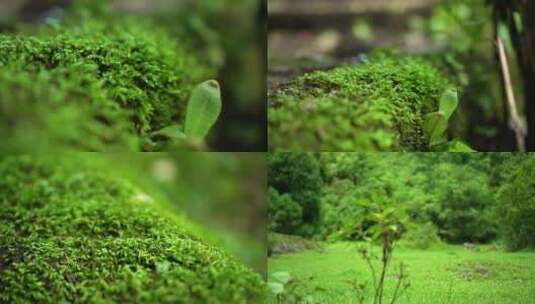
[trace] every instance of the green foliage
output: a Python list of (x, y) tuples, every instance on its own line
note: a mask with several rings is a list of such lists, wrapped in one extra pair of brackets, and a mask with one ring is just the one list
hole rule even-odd
[(289, 194), (280, 194), (273, 188), (269, 187), (268, 194), (268, 198), (269, 230), (284, 233), (291, 233), (297, 230), (303, 222), (303, 211), (301, 206), (295, 201), (292, 198)]
[[(273, 189), (270, 193), (275, 194), (274, 189), (280, 196), (274, 196), (270, 195), (269, 217), (271, 221), (276, 221), (282, 219), (280, 212), (285, 213), (284, 218), (289, 219), (296, 224), (300, 221), (294, 217), (299, 213), (299, 209), (295, 206), (293, 206), (293, 202), (297, 203), (302, 211), (302, 226), (295, 230), (283, 229), (282, 227), (288, 228), (296, 226), (277, 222), (271, 222), (269, 227), (277, 227), (283, 230), (276, 230), (285, 233), (295, 233), (303, 235), (311, 235), (313, 231), (313, 225), (318, 218), (319, 212), (319, 198), (321, 189), (322, 179), (320, 171), (320, 166), (316, 158), (310, 153), (290, 153), (278, 152), (268, 155), (268, 185)], [(287, 206), (281, 211), (270, 204), (284, 204), (284, 203), (292, 205), (292, 207)]]
[(435, 245), (440, 244), (441, 240), (438, 234), (438, 230), (434, 224), (430, 222), (421, 224), (415, 225), (408, 230), (400, 241), (400, 245), (405, 246), (410, 248), (423, 249), (427, 249)]
[(110, 170), (98, 170), (87, 158), (59, 155), (52, 158), (8, 157), (0, 161), (0, 256), (0, 301), (8, 303), (36, 302), (43, 303), (77, 302), (92, 303), (114, 302), (163, 303), (248, 303), (263, 298), (265, 289), (260, 277), (217, 248), (200, 239), (196, 227), (184, 219), (165, 212), (158, 199), (136, 185), (118, 177)]
[(475, 152), (465, 144), (457, 140), (449, 142), (447, 141), (445, 133), (448, 127), (448, 122), (458, 105), (458, 99), (457, 90), (450, 88), (444, 92), (440, 99), (439, 106), (439, 110), (436, 112), (429, 113), (424, 116), (424, 121), (423, 128), (426, 138), (429, 142), (431, 149), (435, 151), (446, 152)]
[(535, 247), (535, 224), (534, 220), (535, 216), (535, 159), (531, 157), (515, 167), (510, 168), (510, 175), (505, 181), (497, 194), (498, 200), (497, 216), (500, 222), (504, 239), (509, 248), (516, 250), (529, 247), (531, 248)]
[[(63, 23), (49, 27), (32, 28), (22, 33), (0, 36), (0, 65), (15, 80), (2, 82), (1, 118), (12, 123), (1, 127), (6, 136), (15, 137), (24, 129), (37, 138), (41, 137), (56, 143), (73, 143), (67, 147), (108, 150), (115, 145), (124, 149), (150, 149), (162, 147), (146, 136), (171, 124), (183, 124), (187, 100), (195, 85), (208, 78), (211, 73), (192, 52), (186, 40), (182, 45), (176, 44), (168, 34), (143, 18), (112, 15), (100, 10), (79, 7), (72, 11)], [(78, 120), (73, 124), (66, 115), (58, 116), (46, 107), (57, 108)], [(94, 138), (88, 144), (84, 143), (85, 138)], [(42, 90), (47, 84), (53, 91)], [(34, 87), (33, 82), (37, 79), (38, 85)]]
[(288, 87), (282, 89), (272, 97), (269, 113), (270, 143), (272, 149), (295, 150), (349, 151), (427, 151), (431, 148), (429, 140), (424, 134), (425, 114), (438, 111), (440, 98), (449, 85), (448, 81), (430, 64), (423, 59), (395, 54), (379, 53), (373, 56), (369, 63), (337, 68), (330, 71), (323, 71), (307, 74), (297, 79)]
[[(322, 178), (319, 183), (315, 182), (316, 196), (319, 201), (319, 216), (317, 221), (312, 222), (314, 226), (313, 235), (318, 238), (331, 241), (347, 240), (351, 241), (360, 240), (373, 229), (377, 222), (372, 216), (387, 209), (392, 209), (407, 218), (402, 225), (404, 232), (425, 236), (431, 242), (436, 239), (435, 234), (442, 240), (455, 243), (472, 242), (489, 242), (496, 239), (498, 222), (494, 215), (496, 204), (494, 193), (499, 185), (503, 183), (503, 176), (506, 171), (522, 162), (509, 154), (451, 153), (394, 154), (358, 153), (322, 153), (316, 158)], [(276, 168), (270, 163), (270, 175), (286, 176), (282, 180), (293, 178), (302, 183), (295, 182), (290, 193), (294, 193), (311, 185), (303, 178), (313, 171), (299, 162), (300, 158), (307, 157), (314, 161), (312, 154), (302, 153), (287, 153), (277, 152), (270, 155), (275, 159), (274, 155), (285, 155), (285, 162), (279, 161)], [(425, 228), (430, 223), (434, 226), (433, 230)], [(269, 214), (278, 213), (275, 207)], [(276, 223), (280, 228), (285, 223)], [(287, 229), (285, 233), (293, 233)]]
[(459, 109), (451, 120), (451, 126), (448, 131), (451, 136), (461, 138), (471, 144), (476, 150), (491, 151), (508, 151), (513, 148), (506, 145), (497, 147), (496, 143), (500, 137), (501, 128), (506, 127), (505, 105), (500, 68), (495, 59), (495, 45), (492, 9), (487, 5), (486, 0), (448, 0), (439, 2), (433, 9), (431, 18), (418, 22), (419, 26), (413, 29), (431, 37), (434, 45), (441, 50), (438, 54), (434, 55), (437, 59), (437, 65), (446, 74), (450, 76), (455, 84), (461, 88)]
[(436, 179), (433, 183), (437, 190), (436, 193), (438, 204), (438, 209), (428, 208), (428, 214), (439, 229), (441, 237), (448, 241), (457, 243), (468, 242), (488, 242), (496, 237), (496, 224), (492, 219), (492, 211), (495, 205), (493, 195), (488, 186), (487, 176), (470, 167), (447, 164), (439, 164), (434, 173)]
[(271, 296), (267, 298), (272, 302), (279, 304), (311, 304), (318, 303), (310, 293), (312, 291), (318, 291), (323, 289), (318, 286), (311, 287), (306, 284), (309, 283), (314, 279), (310, 277), (306, 280), (297, 279), (287, 272), (281, 271), (272, 273), (269, 278), (268, 287), (271, 293)]
[[(400, 212), (401, 208), (384, 207), (379, 204), (378, 212), (371, 213), (369, 220), (374, 224), (365, 232), (363, 232), (365, 239), (376, 240), (380, 243), (381, 249), (381, 257), (377, 256), (366, 247), (362, 245), (358, 252), (367, 263), (370, 269), (373, 286), (373, 304), (380, 304), (388, 302), (392, 304), (396, 303), (402, 293), (409, 287), (408, 276), (406, 272), (406, 268), (402, 262), (400, 265), (399, 272), (395, 274), (396, 280), (396, 286), (392, 296), (388, 301), (385, 294), (386, 282), (386, 274), (390, 272), (392, 257), (395, 249), (395, 245), (402, 236), (407, 219), (404, 213)], [(366, 284), (358, 284), (355, 280), (353, 283), (355, 291), (357, 292), (356, 297), (361, 303), (364, 303)], [(380, 260), (379, 269), (374, 266), (374, 259)]]

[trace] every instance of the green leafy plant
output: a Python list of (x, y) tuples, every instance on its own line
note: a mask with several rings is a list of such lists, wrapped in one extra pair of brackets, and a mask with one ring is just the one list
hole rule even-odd
[(448, 122), (458, 106), (459, 103), (457, 90), (454, 88), (448, 88), (442, 95), (439, 101), (439, 107), (438, 111), (429, 113), (424, 116), (423, 130), (426, 138), (429, 142), (430, 150), (445, 152), (475, 152), (470, 147), (458, 140), (448, 141), (445, 134), (448, 127)]
[[(268, 283), (269, 290), (276, 300), (276, 304), (291, 304), (295, 303), (304, 304), (310, 304), (317, 303), (312, 296), (307, 292), (303, 292), (303, 290), (306, 286), (302, 280), (299, 280), (293, 277), (287, 272), (276, 272), (272, 274)], [(314, 290), (318, 291), (323, 289), (316, 286)], [(313, 276), (307, 279), (309, 281), (313, 280)]]
[(221, 112), (222, 104), (219, 83), (215, 80), (209, 80), (198, 85), (193, 91), (189, 99), (187, 108), (184, 129), (181, 125), (173, 124), (151, 134), (151, 137), (158, 136), (163, 136), (175, 141), (185, 141), (202, 142), (216, 122)]
[[(386, 303), (393, 304), (397, 302), (403, 292), (409, 288), (410, 284), (406, 267), (403, 263), (399, 263), (399, 268), (397, 274), (395, 275), (396, 283), (394, 291), (392, 295), (388, 300), (385, 294), (385, 285), (387, 273), (391, 267), (391, 262), (396, 242), (401, 238), (405, 230), (405, 223), (407, 220), (402, 210), (391, 207), (380, 207), (377, 211), (370, 214), (368, 220), (374, 223), (372, 227), (366, 230), (361, 229), (364, 240), (366, 240), (366, 245), (360, 246), (358, 252), (368, 265), (372, 277), (373, 297), (373, 304), (381, 304)], [(364, 303), (368, 285), (356, 279), (350, 282), (356, 294), (356, 300), (360, 303)], [(380, 257), (376, 255), (371, 248), (373, 248), (372, 241), (379, 241), (381, 246), (381, 253)], [(376, 260), (379, 260), (379, 268), (376, 267)]]

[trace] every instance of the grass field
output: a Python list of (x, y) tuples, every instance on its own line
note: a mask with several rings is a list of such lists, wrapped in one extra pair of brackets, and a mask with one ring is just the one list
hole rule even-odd
[[(410, 286), (397, 303), (424, 304), (530, 304), (535, 303), (535, 252), (522, 252), (512, 253), (494, 250), (489, 247), (480, 246), (475, 250), (466, 250), (461, 246), (446, 245), (433, 249), (424, 250), (399, 248), (394, 251), (393, 270), (402, 260), (408, 267)], [(307, 280), (308, 292), (317, 303), (356, 303), (355, 297), (352, 293), (349, 281), (356, 277), (361, 282), (371, 279), (367, 265), (358, 253), (354, 243), (336, 243), (328, 245), (321, 251), (308, 250), (296, 253), (280, 255), (269, 258), (268, 265), (269, 273), (284, 271), (301, 280)], [(387, 281), (387, 296), (393, 292), (395, 279), (391, 273)], [(312, 286), (319, 286), (322, 290), (315, 290)]]

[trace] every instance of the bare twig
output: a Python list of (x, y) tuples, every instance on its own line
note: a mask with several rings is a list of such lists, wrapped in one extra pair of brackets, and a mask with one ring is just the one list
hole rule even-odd
[(525, 150), (525, 140), (526, 132), (523, 121), (521, 119), (518, 114), (511, 80), (509, 67), (504, 46), (502, 39), (497, 34), (497, 42), (502, 71), (504, 79), (507, 98), (510, 115), (510, 126), (515, 133), (516, 140), (519, 151), (524, 152)]

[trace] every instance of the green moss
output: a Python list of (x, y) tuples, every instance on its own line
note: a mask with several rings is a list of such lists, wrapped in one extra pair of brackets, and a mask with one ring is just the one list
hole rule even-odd
[(68, 165), (56, 158), (54, 162), (38, 160), (28, 157), (7, 157), (0, 162), (0, 302), (7, 303), (175, 303), (255, 303), (263, 297), (264, 285), (260, 277), (222, 251), (202, 241), (187, 220), (163, 212), (157, 201), (141, 189), (128, 182), (74, 160)]
[(270, 149), (275, 150), (367, 151), (428, 151), (429, 147), (422, 130), (423, 115), (437, 110), (439, 98), (448, 85), (448, 81), (427, 62), (419, 58), (381, 53), (377, 53), (368, 63), (342, 67), (329, 71), (314, 72), (300, 77), (294, 81), (287, 87), (275, 93), (270, 102), (269, 115), (269, 131)]
[[(26, 29), (23, 34), (0, 35), (0, 65), (2, 72), (0, 87), (0, 116), (3, 123), (14, 117), (9, 124), (2, 126), (3, 132), (15, 138), (20, 123), (39, 137), (47, 137), (60, 143), (71, 142), (73, 138), (61, 136), (64, 130), (56, 130), (57, 115), (49, 115), (52, 109), (70, 109), (73, 117), (87, 117), (76, 124), (64, 121), (62, 128), (69, 129), (68, 133), (78, 138), (73, 147), (103, 150), (116, 146), (131, 149), (133, 145), (140, 149), (141, 140), (136, 143), (131, 139), (141, 138), (144, 142), (144, 149), (151, 149), (154, 145), (146, 135), (171, 124), (182, 124), (188, 97), (194, 86), (209, 78), (212, 72), (197, 58), (189, 47), (186, 39), (178, 45), (171, 37), (147, 20), (138, 17), (116, 16), (103, 12), (97, 13), (79, 8), (70, 14), (62, 24)], [(22, 113), (13, 109), (21, 107), (36, 110)], [(95, 143), (85, 144), (85, 136), (95, 139)], [(48, 85), (53, 92), (42, 91)], [(73, 110), (80, 105), (81, 109)]]

